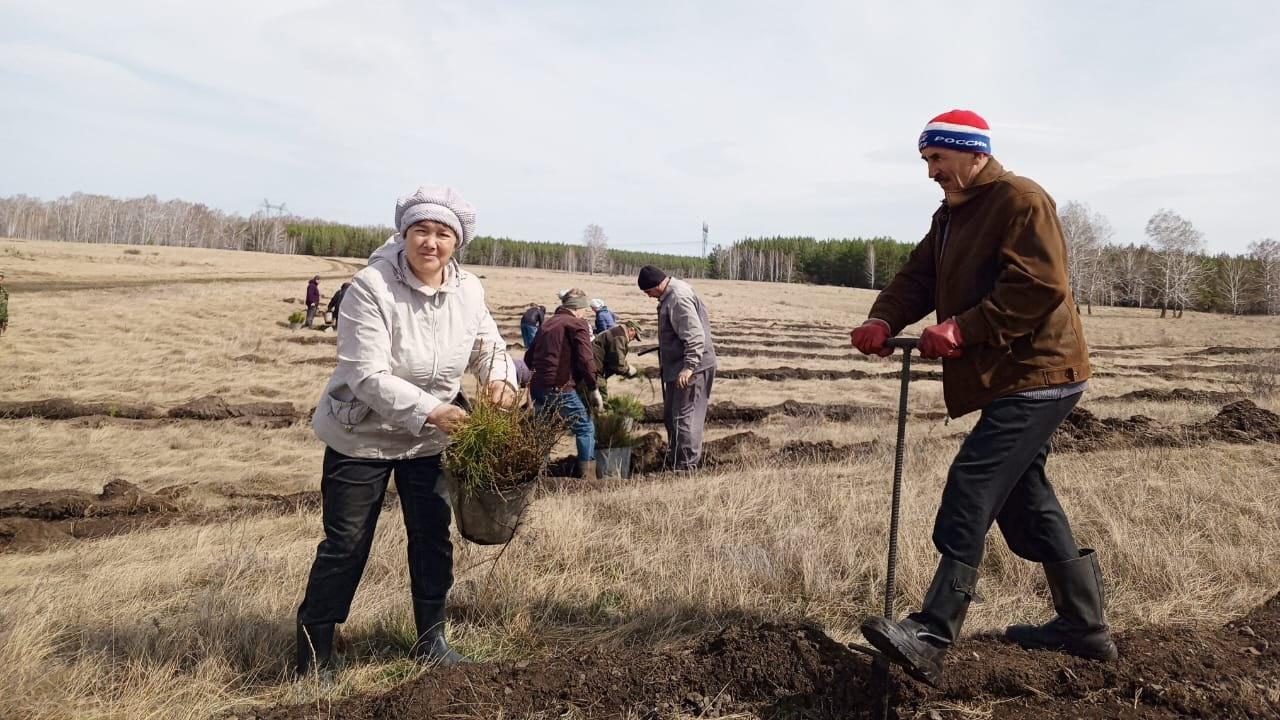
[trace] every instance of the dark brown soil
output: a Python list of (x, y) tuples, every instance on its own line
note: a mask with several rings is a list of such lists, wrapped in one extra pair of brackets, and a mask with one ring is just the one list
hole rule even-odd
[[(707, 468), (744, 462), (752, 447), (767, 449), (769, 445), (768, 440), (750, 431), (745, 431), (704, 442), (701, 467)], [(634, 476), (663, 472), (668, 446), (660, 433), (650, 432), (641, 436), (639, 444), (632, 449), (631, 470)], [(576, 456), (560, 457), (549, 464), (546, 475), (553, 478), (573, 477), (576, 472)], [(562, 487), (561, 483), (553, 483), (557, 487)]]
[(1273, 352), (1280, 352), (1280, 347), (1248, 347), (1226, 346), (1214, 346), (1195, 352), (1189, 353), (1190, 355), (1203, 356), (1242, 355)]
[(878, 444), (874, 441), (841, 445), (828, 440), (815, 442), (807, 441), (792, 441), (785, 444), (778, 453), (779, 459), (793, 462), (808, 463), (820, 463), (837, 462), (871, 452)]
[[(836, 643), (814, 626), (739, 621), (691, 642), (687, 648), (659, 651), (641, 649), (565, 649), (545, 659), (467, 665), (431, 671), (386, 693), (302, 706), (261, 709), (247, 716), (259, 720), (366, 720), (531, 718), (572, 717), (585, 719), (711, 717), (748, 713), (771, 720), (829, 720), (879, 717), (885, 688), (870, 658)], [(1280, 717), (1280, 599), (1279, 595), (1237, 621), (1220, 628), (1138, 628), (1116, 636), (1122, 658), (1105, 664), (1052, 653), (1025, 651), (990, 636), (964, 640), (949, 654), (943, 686), (935, 690), (911, 681), (895, 669), (891, 683), (891, 718), (989, 717), (1010, 720), (1049, 718), (1238, 719)]]
[(0, 402), (0, 419), (35, 418), (54, 420), (66, 420), (95, 417), (126, 420), (190, 420), (213, 421), (227, 420), (248, 421), (256, 426), (271, 427), (283, 427), (305, 418), (290, 402), (267, 402), (229, 403), (219, 396), (211, 395), (195, 399), (166, 411), (155, 407), (102, 402), (82, 403), (62, 398), (19, 402)]
[(320, 344), (337, 345), (337, 340), (336, 335), (302, 335), (288, 338), (287, 342), (304, 345), (316, 345)]
[(1215, 441), (1249, 444), (1260, 442), (1280, 442), (1280, 416), (1257, 406), (1249, 400), (1240, 400), (1226, 406), (1214, 417), (1202, 422), (1175, 426), (1164, 425), (1146, 416), (1136, 415), (1129, 418), (1099, 418), (1084, 408), (1075, 408), (1053, 436), (1054, 450), (1079, 452), (1140, 447), (1188, 447)]
[(844, 379), (860, 380), (872, 377), (869, 373), (852, 369), (841, 370), (831, 369), (813, 369), (801, 367), (780, 367), (767, 369), (757, 368), (721, 369), (716, 371), (716, 379), (758, 379), (768, 381), (807, 380), (821, 380), (826, 381)]
[[(24, 489), (0, 491), (0, 552), (34, 552), (79, 540), (97, 538), (177, 524), (206, 524), (224, 522), (231, 518), (270, 513), (286, 513), (317, 510), (320, 506), (319, 491), (306, 491), (288, 494), (230, 493), (226, 497), (231, 501), (227, 507), (214, 510), (191, 509), (183, 500), (190, 487), (181, 485), (171, 486), (151, 494), (126, 481), (117, 479), (109, 482), (98, 495), (81, 491)], [(388, 495), (384, 506), (389, 507), (399, 503), (394, 491)]]
[(219, 396), (210, 395), (195, 399), (169, 410), (166, 416), (176, 419), (213, 420), (222, 420), (251, 417), (260, 418), (277, 418), (291, 423), (301, 417), (291, 402), (275, 402), (229, 403)]
[[(894, 417), (894, 410), (885, 407), (849, 404), (824, 404), (787, 400), (778, 404), (767, 406), (740, 406), (730, 400), (709, 405), (706, 422), (711, 425), (728, 426), (757, 423), (776, 415), (842, 422), (873, 418)], [(643, 421), (647, 423), (662, 423), (662, 404), (646, 406)], [(939, 417), (939, 413), (923, 413), (915, 416), (932, 418)]]
[(144, 526), (154, 526), (165, 522), (176, 513), (176, 506), (168, 499), (148, 493), (123, 480), (111, 480), (98, 495), (81, 491), (22, 489), (0, 491), (0, 551), (33, 551), (72, 540), (118, 534)]
[(1116, 401), (1144, 401), (1167, 402), (1183, 402), (1201, 404), (1216, 404), (1235, 401), (1243, 398), (1243, 394), (1234, 392), (1198, 390), (1182, 388), (1167, 389), (1142, 389), (1116, 396), (1093, 398), (1091, 402)]
[(62, 398), (52, 398), (44, 400), (17, 402), (0, 402), (0, 418), (6, 419), (29, 418), (37, 418), (61, 420), (98, 415), (134, 419), (151, 419), (164, 417), (163, 412), (157, 408), (150, 406), (115, 403), (81, 403)]

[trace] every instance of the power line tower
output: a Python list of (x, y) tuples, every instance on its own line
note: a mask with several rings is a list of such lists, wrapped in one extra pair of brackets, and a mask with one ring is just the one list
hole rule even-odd
[(283, 203), (276, 205), (271, 204), (268, 199), (264, 198), (262, 205), (264, 213), (268, 218), (271, 218), (273, 212), (275, 213), (274, 218), (278, 219), (287, 214), (287, 207), (285, 203)]
[(708, 245), (709, 227), (708, 223), (704, 221), (702, 225), (702, 257), (707, 257), (708, 249)]

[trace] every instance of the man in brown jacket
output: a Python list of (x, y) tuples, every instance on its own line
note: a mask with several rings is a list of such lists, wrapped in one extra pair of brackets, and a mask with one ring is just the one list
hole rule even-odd
[(943, 360), (945, 402), (952, 418), (980, 409), (981, 416), (951, 465), (933, 530), (933, 542), (942, 556), (921, 610), (896, 623), (892, 618), (869, 617), (861, 632), (878, 649), (917, 678), (934, 685), (941, 679), (943, 654), (957, 638), (975, 589), (987, 531), (995, 521), (1015, 554), (1044, 566), (1057, 616), (1043, 626), (1015, 625), (1005, 630), (1008, 638), (1025, 647), (1057, 650), (1092, 659), (1113, 659), (1118, 655), (1104, 620), (1101, 575), (1095, 551), (1077, 547), (1066, 516), (1044, 471), (1051, 435), (1080, 399), (1090, 373), (1088, 351), (1068, 283), (1065, 246), (1053, 200), (1034, 182), (1004, 170), (992, 155), (987, 122), (971, 111), (955, 110), (935, 117), (917, 142), (931, 179), (940, 184), (946, 197), (933, 216), (931, 228), (872, 306), (867, 322), (852, 332), (852, 343), (865, 354), (888, 355), (887, 339), (935, 310), (939, 322), (921, 332), (920, 355)]
[(596, 480), (594, 423), (576, 389), (581, 387), (596, 410), (602, 409), (603, 401), (596, 385), (596, 374), (590, 324), (585, 318), (589, 310), (589, 302), (582, 290), (572, 289), (563, 297), (563, 303), (552, 316), (543, 322), (524, 358), (532, 373), (530, 392), (536, 408), (543, 412), (558, 412), (569, 424), (569, 428), (575, 435), (579, 476), (587, 480)]

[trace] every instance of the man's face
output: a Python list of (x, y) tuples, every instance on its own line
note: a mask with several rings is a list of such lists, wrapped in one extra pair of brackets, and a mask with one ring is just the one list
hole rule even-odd
[(929, 178), (940, 185), (945, 192), (954, 192), (970, 186), (983, 164), (982, 159), (984, 155), (931, 146), (925, 148), (921, 153), (921, 157), (927, 164)]
[(637, 339), (638, 335), (637, 331), (631, 327), (627, 327), (626, 332), (626, 336), (629, 341), (634, 341)]

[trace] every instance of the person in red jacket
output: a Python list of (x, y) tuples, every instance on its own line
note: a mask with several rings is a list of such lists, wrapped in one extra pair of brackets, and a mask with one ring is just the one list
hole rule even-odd
[(597, 410), (603, 409), (603, 400), (597, 387), (591, 327), (585, 318), (590, 310), (589, 302), (584, 292), (573, 288), (564, 297), (561, 305), (552, 316), (544, 321), (524, 359), (532, 372), (530, 390), (536, 409), (545, 412), (557, 412), (568, 422), (576, 440), (579, 477), (589, 480), (596, 479), (594, 422), (575, 389), (580, 386), (585, 389), (592, 404)]

